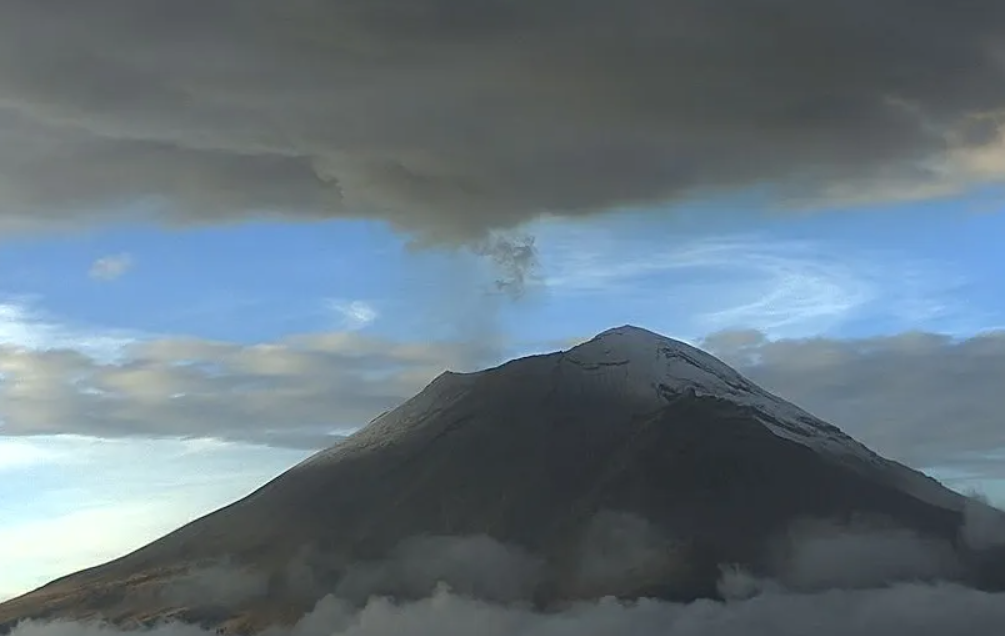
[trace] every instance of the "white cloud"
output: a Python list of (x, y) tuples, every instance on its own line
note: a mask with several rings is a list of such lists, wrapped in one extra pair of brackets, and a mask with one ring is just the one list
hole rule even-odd
[[(9, 436), (77, 434), (111, 438), (213, 438), (313, 450), (331, 444), (330, 432), (354, 429), (415, 394), (443, 370), (472, 370), (502, 361), (494, 345), (396, 341), (353, 331), (290, 336), (273, 342), (250, 345), (186, 338), (148, 339), (125, 346), (117, 360), (105, 360), (71, 349), (27, 349), (0, 345), (0, 418)], [(1005, 445), (1001, 416), (997, 406), (1005, 379), (1005, 331), (959, 340), (935, 333), (913, 333), (857, 340), (816, 339), (770, 339), (756, 330), (711, 335), (702, 344), (764, 386), (842, 428), (879, 451), (917, 466), (967, 467), (987, 478), (1004, 475), (997, 463), (981, 459), (978, 454)]]
[(8, 436), (69, 433), (107, 437), (211, 437), (310, 449), (331, 444), (330, 431), (360, 427), (380, 412), (398, 405), (446, 369), (463, 370), (496, 361), (493, 351), (445, 342), (394, 342), (353, 332), (337, 332), (291, 337), (269, 343), (246, 345), (189, 338), (150, 339), (126, 345), (115, 360), (102, 359), (69, 348), (37, 350), (0, 345), (0, 418)]
[(114, 280), (119, 278), (129, 271), (133, 267), (134, 263), (132, 256), (126, 253), (110, 255), (99, 258), (93, 262), (88, 272), (90, 277), (95, 280), (108, 281)]
[(646, 315), (674, 316), (675, 334), (694, 339), (714, 331), (732, 328), (755, 328), (776, 337), (798, 337), (830, 332), (855, 319), (866, 317), (899, 325), (954, 331), (979, 328), (980, 315), (964, 314), (954, 295), (963, 279), (949, 264), (915, 259), (895, 251), (873, 252), (852, 250), (807, 240), (780, 240), (757, 234), (696, 238), (681, 237), (668, 244), (663, 232), (632, 236), (598, 224), (593, 227), (567, 228), (551, 236), (545, 224), (540, 242), (545, 285), (549, 293), (581, 298), (594, 297), (621, 307), (644, 307)]
[(379, 317), (379, 313), (373, 305), (363, 300), (354, 300), (350, 301), (332, 301), (330, 305), (333, 310), (341, 317), (341, 328), (349, 330), (356, 330), (364, 328), (372, 323)]
[(72, 326), (56, 320), (37, 308), (36, 298), (16, 297), (0, 297), (0, 345), (38, 351), (43, 350), (64, 349), (82, 352), (101, 359), (114, 359), (123, 347), (136, 340), (139, 335), (120, 330), (92, 329)]

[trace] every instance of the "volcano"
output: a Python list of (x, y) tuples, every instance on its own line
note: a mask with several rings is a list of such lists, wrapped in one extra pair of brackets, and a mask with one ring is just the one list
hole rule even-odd
[[(527, 357), (476, 373), (443, 373), (418, 394), (338, 444), (311, 457), (244, 498), (115, 561), (64, 578), (0, 606), (0, 624), (28, 618), (100, 618), (120, 624), (143, 624), (169, 617), (214, 626), (223, 631), (251, 632), (271, 623), (294, 621), (332, 591), (357, 603), (376, 593), (403, 596), (426, 593), (439, 578), (473, 595), (546, 607), (609, 595), (684, 600), (716, 596), (721, 566), (732, 563), (766, 575), (774, 574), (794, 523), (811, 520), (850, 525), (863, 519), (904, 529), (958, 550), (965, 498), (926, 476), (880, 456), (831, 425), (759, 387), (716, 358), (696, 348), (635, 326), (610, 329), (567, 351)], [(247, 593), (231, 599), (168, 593), (186, 576), (215, 567), (243, 573)], [(463, 579), (463, 563), (496, 554), (491, 584)], [(616, 555), (617, 569), (584, 553)], [(978, 575), (964, 567), (959, 576), (976, 580)]]

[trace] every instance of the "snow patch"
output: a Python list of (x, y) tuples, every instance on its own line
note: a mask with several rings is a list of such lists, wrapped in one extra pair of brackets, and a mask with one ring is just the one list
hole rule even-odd
[(830, 456), (843, 456), (882, 466), (887, 462), (839, 429), (755, 385), (729, 366), (708, 353), (687, 344), (638, 327), (623, 326), (605, 331), (589, 341), (567, 351), (564, 357), (566, 362), (594, 375), (594, 384), (601, 390), (608, 390), (636, 400), (640, 399), (658, 408), (677, 395), (690, 391), (697, 395), (710, 396), (728, 400), (756, 411), (758, 421), (780, 437), (799, 443)]

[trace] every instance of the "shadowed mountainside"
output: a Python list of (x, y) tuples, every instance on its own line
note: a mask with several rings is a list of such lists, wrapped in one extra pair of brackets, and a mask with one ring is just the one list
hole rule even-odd
[[(192, 523), (121, 559), (59, 580), (0, 606), (0, 624), (30, 617), (104, 618), (120, 624), (142, 623), (169, 616), (244, 633), (274, 622), (292, 623), (329, 591), (359, 603), (375, 592), (403, 597), (428, 593), (428, 584), (403, 575), (360, 578), (360, 564), (381, 563), (415, 541), (451, 537), (481, 538), (531, 563), (517, 586), (502, 590), (471, 583), (469, 594), (507, 600), (527, 599), (545, 608), (580, 598), (657, 596), (677, 600), (716, 596), (721, 565), (737, 563), (758, 574), (779, 575), (786, 561), (786, 537), (796, 521), (809, 519), (897, 526), (946, 545), (960, 559), (959, 579), (991, 585), (995, 575), (958, 544), (964, 499), (925, 476), (877, 456), (831, 426), (760, 389), (716, 359), (686, 345), (637, 328), (623, 326), (565, 352), (521, 359), (477, 374), (443, 374), (416, 397), (344, 441), (283, 474), (248, 497)], [(228, 603), (211, 597), (181, 599), (163, 591), (187, 573), (224, 562), (256, 585)], [(598, 543), (623, 565), (591, 573), (586, 552)], [(455, 572), (431, 575), (464, 587)], [(641, 546), (646, 552), (634, 561), (621, 553)]]

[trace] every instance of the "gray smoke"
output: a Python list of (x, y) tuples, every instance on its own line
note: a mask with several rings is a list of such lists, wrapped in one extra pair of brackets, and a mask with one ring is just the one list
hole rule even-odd
[(473, 247), (474, 253), (487, 258), (494, 267), (496, 275), (494, 285), (496, 290), (514, 299), (520, 299), (527, 290), (527, 285), (535, 279), (539, 263), (535, 246), (535, 237), (524, 233), (494, 233)]

